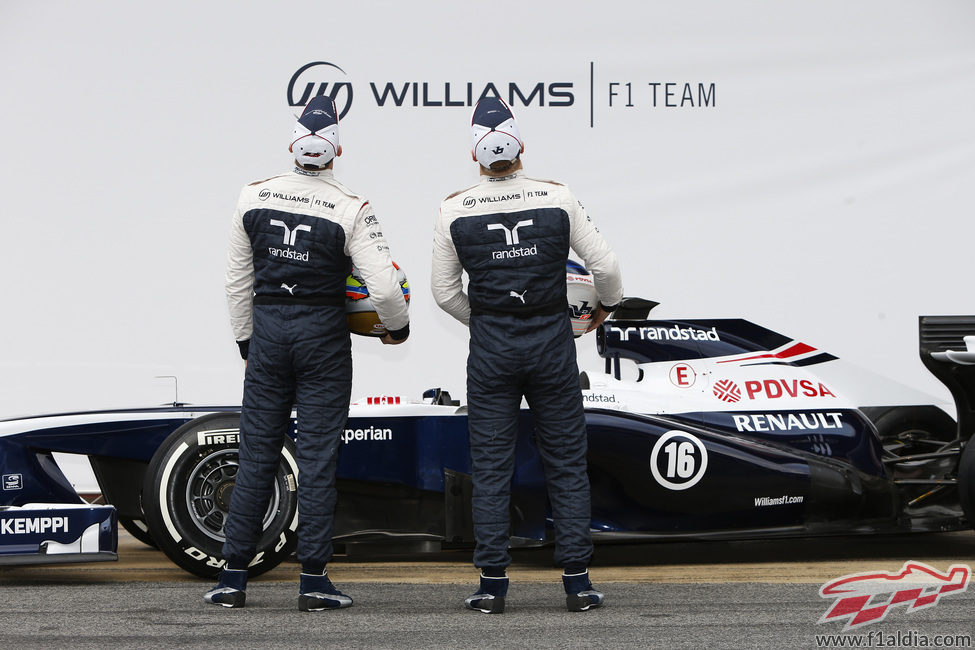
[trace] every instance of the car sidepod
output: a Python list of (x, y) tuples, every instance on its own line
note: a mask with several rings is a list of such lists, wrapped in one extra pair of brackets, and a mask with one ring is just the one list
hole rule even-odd
[(589, 470), (592, 489), (593, 530), (596, 537), (743, 537), (893, 529), (896, 524), (896, 504), (889, 481), (883, 476), (863, 471), (845, 461), (794, 448), (785, 443), (734, 435), (673, 417), (640, 415), (608, 410), (587, 409), (589, 433)]
[(472, 539), (470, 520), (470, 465), (467, 436), (467, 417), (452, 407), (411, 404), (353, 405), (342, 436), (337, 472), (337, 481), (340, 497), (337, 503), (334, 528), (336, 542), (347, 544), (397, 541), (405, 547), (411, 542), (435, 541), (466, 542)]

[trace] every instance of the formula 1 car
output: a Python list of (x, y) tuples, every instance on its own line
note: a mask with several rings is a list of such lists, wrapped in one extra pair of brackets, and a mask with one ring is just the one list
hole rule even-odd
[[(958, 530), (975, 523), (975, 445), (968, 444), (974, 426), (975, 338), (975, 316), (920, 318), (920, 351), (923, 362), (950, 389), (957, 407), (958, 423), (932, 405), (888, 406), (858, 403), (836, 369), (840, 360), (823, 351), (744, 320), (646, 320), (653, 302), (627, 298), (622, 308), (596, 331), (597, 352), (605, 361), (605, 373), (583, 373), (580, 379), (588, 423), (593, 535), (597, 542), (619, 540), (723, 539)], [(179, 406), (42, 416), (0, 422), (0, 563), (114, 559), (116, 521), (140, 540), (160, 547), (178, 566), (201, 577), (214, 577), (222, 565), (223, 526), (237, 471), (239, 408)], [(473, 543), (466, 410), (438, 388), (417, 401), (391, 396), (370, 397), (352, 404), (339, 459), (335, 541), (339, 546), (391, 544), (401, 549), (440, 548)], [(512, 545), (543, 544), (553, 538), (542, 463), (533, 443), (530, 414), (524, 410), (512, 486)], [(250, 571), (254, 576), (272, 568), (292, 553), (296, 542), (297, 465), (292, 440), (287, 440), (264, 523), (266, 528)], [(52, 451), (88, 455), (106, 505), (84, 504), (52, 459)]]

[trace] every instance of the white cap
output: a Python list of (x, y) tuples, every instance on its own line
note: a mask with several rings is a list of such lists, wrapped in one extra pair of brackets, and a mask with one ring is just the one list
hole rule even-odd
[(331, 97), (321, 95), (315, 97), (308, 103), (295, 126), (293, 138), (289, 149), (294, 155), (297, 162), (302, 165), (314, 167), (324, 167), (336, 156), (339, 145), (338, 120), (335, 104)]
[(472, 129), (473, 149), (476, 160), (485, 168), (489, 168), (492, 163), (499, 161), (514, 161), (524, 149), (518, 128), (511, 110), (501, 99), (494, 97), (485, 97), (479, 101), (475, 107), (472, 118)]

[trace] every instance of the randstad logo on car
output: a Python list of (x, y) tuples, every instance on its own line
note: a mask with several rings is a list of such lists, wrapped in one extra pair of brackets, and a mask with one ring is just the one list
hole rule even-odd
[(971, 572), (969, 565), (952, 564), (945, 574), (926, 564), (915, 561), (907, 561), (900, 570), (893, 573), (881, 572), (869, 572), (847, 575), (825, 583), (820, 589), (819, 596), (825, 599), (834, 599), (833, 603), (817, 623), (845, 622), (844, 630), (876, 623), (885, 619), (890, 612), (903, 606), (903, 611), (912, 612), (936, 606), (943, 597), (959, 594), (967, 590)]
[(624, 327), (610, 326), (608, 332), (618, 334), (620, 341), (630, 341), (631, 335), (635, 339), (659, 341), (686, 341), (690, 340), (699, 341), (721, 341), (715, 326), (708, 329), (702, 329), (694, 327), (681, 327), (677, 325), (668, 327), (630, 326)]

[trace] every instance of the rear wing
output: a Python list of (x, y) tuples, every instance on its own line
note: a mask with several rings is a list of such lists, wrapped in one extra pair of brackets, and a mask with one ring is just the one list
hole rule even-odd
[(975, 315), (961, 316), (919, 316), (919, 353), (924, 366), (948, 388), (956, 405), (959, 439), (964, 442), (970, 439), (975, 429)]

